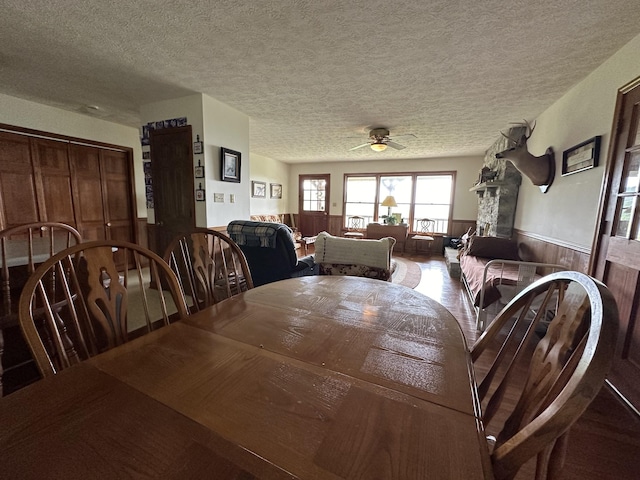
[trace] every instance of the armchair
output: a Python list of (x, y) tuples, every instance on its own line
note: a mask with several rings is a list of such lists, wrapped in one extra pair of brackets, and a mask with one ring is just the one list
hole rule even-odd
[(249, 265), (255, 287), (265, 284), (289, 278), (317, 274), (318, 270), (313, 259), (313, 254), (298, 259), (292, 231), (287, 225), (275, 223), (238, 220), (234, 220), (227, 225), (227, 233), (238, 245), (243, 252)]

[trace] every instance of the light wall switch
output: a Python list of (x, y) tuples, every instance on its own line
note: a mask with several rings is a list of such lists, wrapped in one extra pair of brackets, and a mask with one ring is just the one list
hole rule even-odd
[(224, 203), (224, 194), (222, 193), (214, 193), (214, 202), (220, 203)]
[(229, 202), (231, 203), (235, 203), (235, 194), (230, 194), (229, 197)]

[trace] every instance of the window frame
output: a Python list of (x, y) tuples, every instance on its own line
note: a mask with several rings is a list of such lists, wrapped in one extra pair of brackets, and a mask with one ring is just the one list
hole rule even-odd
[(380, 211), (380, 204), (383, 200), (380, 196), (380, 182), (382, 177), (411, 177), (411, 201), (409, 206), (410, 212), (407, 222), (411, 234), (417, 233), (414, 229), (415, 220), (416, 194), (417, 177), (424, 177), (451, 176), (451, 190), (449, 200), (449, 212), (447, 220), (447, 232), (433, 232), (437, 235), (448, 235), (452, 227), (454, 203), (454, 199), (456, 187), (456, 171), (415, 171), (413, 172), (394, 172), (344, 173), (343, 179), (342, 229), (345, 229), (347, 224), (347, 204), (350, 203), (354, 204), (363, 202), (347, 202), (347, 188), (348, 180), (352, 178), (365, 177), (374, 177), (376, 184), (373, 209), (373, 222), (382, 222), (381, 216), (386, 213)]

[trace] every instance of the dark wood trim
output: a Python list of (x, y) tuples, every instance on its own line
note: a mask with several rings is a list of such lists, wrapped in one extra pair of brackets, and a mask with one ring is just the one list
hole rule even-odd
[(4, 124), (0, 123), (0, 131), (5, 131), (11, 133), (22, 134), (22, 135), (60, 141), (64, 142), (75, 143), (83, 145), (94, 146), (120, 151), (130, 151), (133, 158), (133, 148), (86, 139), (47, 132), (21, 127)]

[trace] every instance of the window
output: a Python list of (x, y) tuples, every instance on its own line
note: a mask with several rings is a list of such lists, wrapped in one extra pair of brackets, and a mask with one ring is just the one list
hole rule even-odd
[(326, 208), (325, 202), (326, 202), (326, 179), (307, 179), (303, 181), (302, 188), (302, 205), (304, 211), (324, 212)]
[[(389, 214), (399, 214), (405, 223), (409, 223), (411, 232), (416, 232), (418, 220), (426, 217), (435, 221), (434, 233), (447, 234), (452, 214), (452, 202), (455, 183), (455, 172), (439, 172), (437, 173), (376, 174), (345, 175), (344, 204), (344, 226), (347, 227), (349, 217), (356, 215), (364, 217), (367, 223), (374, 222), (383, 222)], [(388, 195), (394, 196), (397, 206), (393, 207), (387, 207), (380, 205)]]

